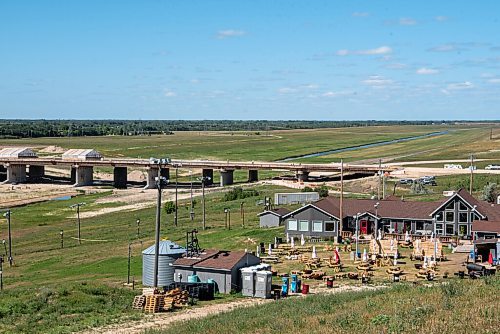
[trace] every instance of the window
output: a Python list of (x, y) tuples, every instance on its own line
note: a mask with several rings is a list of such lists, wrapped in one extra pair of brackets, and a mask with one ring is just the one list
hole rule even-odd
[(455, 229), (455, 228), (454, 224), (446, 224), (446, 235), (454, 235)]
[(309, 221), (302, 221), (302, 219), (299, 223), (299, 231), (309, 231)]
[(443, 224), (441, 223), (439, 224), (435, 224), (435, 230), (437, 235), (443, 235)]
[(459, 222), (463, 223), (467, 223), (468, 221), (468, 213), (466, 212), (460, 212), (459, 215)]
[(288, 230), (291, 230), (296, 231), (297, 229), (297, 221), (295, 220), (292, 220), (288, 221)]
[(321, 221), (313, 221), (312, 226), (312, 231), (315, 232), (322, 232), (323, 230), (323, 222)]
[(470, 217), (471, 217), (470, 221), (472, 222), (476, 220), (480, 220), (480, 218), (477, 214), (473, 213), (470, 213)]
[(464, 224), (460, 224), (458, 227), (458, 232), (460, 236), (463, 236), (468, 234), (468, 225)]
[(444, 216), (442, 210), (440, 213), (439, 211), (436, 215), (436, 221), (443, 222)]
[(424, 228), (424, 222), (420, 221), (417, 221), (416, 224), (416, 230), (423, 230)]
[(467, 211), (468, 209), (466, 205), (464, 203), (460, 202), (459, 203), (459, 210), (463, 211)]
[(325, 221), (325, 232), (335, 232), (335, 226), (336, 222), (332, 221)]
[(446, 221), (447, 222), (454, 222), (455, 218), (454, 216), (454, 212), (448, 211), (445, 213)]
[(445, 209), (447, 209), (454, 210), (455, 206), (455, 203), (454, 202), (450, 202), (450, 203), (446, 205)]

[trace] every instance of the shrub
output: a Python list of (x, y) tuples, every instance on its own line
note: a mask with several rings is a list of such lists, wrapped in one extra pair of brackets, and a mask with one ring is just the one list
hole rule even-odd
[(495, 202), (496, 199), (499, 193), (498, 188), (496, 183), (490, 183), (486, 185), (483, 187), (482, 200), (484, 200), (491, 203)]
[(235, 187), (224, 194), (223, 199), (224, 202), (232, 201), (245, 198), (257, 196), (260, 195), (258, 191), (254, 189), (244, 190), (240, 187)]
[(175, 211), (175, 204), (171, 201), (169, 201), (165, 203), (164, 208), (165, 212), (168, 214), (174, 213)]

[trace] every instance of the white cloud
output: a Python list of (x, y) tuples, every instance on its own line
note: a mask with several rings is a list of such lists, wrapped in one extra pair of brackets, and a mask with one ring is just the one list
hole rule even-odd
[(384, 55), (392, 53), (392, 48), (388, 46), (380, 46), (380, 47), (372, 49), (362, 50), (350, 50), (344, 49), (340, 50), (335, 53), (339, 56), (356, 55)]
[(367, 79), (362, 81), (363, 84), (370, 86), (374, 88), (383, 88), (394, 83), (394, 81), (381, 76), (371, 76)]
[(462, 51), (466, 49), (456, 44), (444, 44), (442, 45), (441, 45), (428, 49), (428, 51), (437, 52), (449, 52)]
[(168, 89), (165, 89), (164, 94), (165, 97), (174, 97), (178, 95), (174, 92)]
[(416, 25), (417, 23), (418, 22), (414, 19), (410, 18), (400, 18), (398, 22), (399, 22), (400, 25), (408, 25), (406, 26), (412, 25)]
[(457, 83), (449, 83), (446, 89), (447, 91), (454, 90), (465, 90), (474, 88), (474, 86), (471, 82), (468, 81)]
[(439, 73), (439, 70), (430, 68), (428, 68), (422, 67), (424, 68), (419, 68), (416, 72), (417, 74), (424, 75), (436, 74)]
[(351, 92), (345, 91), (329, 91), (324, 93), (320, 96), (327, 97), (334, 97), (343, 96), (351, 94)]
[(297, 89), (296, 88), (284, 87), (278, 89), (278, 93), (283, 94), (285, 94), (297, 92)]
[(355, 12), (351, 14), (353, 15), (351, 16), (358, 17), (367, 17), (371, 14), (367, 12)]
[(500, 78), (493, 78), (491, 79), (488, 80), (489, 83), (500, 84)]
[(441, 22), (447, 21), (449, 18), (445, 16), (436, 16), (435, 19), (436, 21)]
[(242, 36), (246, 34), (246, 32), (245, 31), (229, 29), (227, 30), (222, 30), (218, 31), (216, 36), (217, 36), (218, 39), (224, 39), (234, 37)]

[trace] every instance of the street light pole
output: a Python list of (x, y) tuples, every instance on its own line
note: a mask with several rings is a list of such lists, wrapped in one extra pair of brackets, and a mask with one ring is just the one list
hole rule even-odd
[(377, 238), (378, 228), (378, 219), (379, 221), (378, 214), (378, 208), (380, 204), (378, 201), (374, 206), (375, 208), (375, 217), (376, 215), (375, 220), (375, 239)]
[(190, 177), (190, 200), (191, 204), (190, 209), (190, 218), (192, 222), (194, 219), (194, 214), (193, 197), (193, 183), (192, 176), (192, 172), (191, 170), (189, 171)]
[(7, 218), (8, 226), (8, 244), (9, 242), (8, 249), (8, 254), (9, 266), (12, 266), (13, 262), (12, 251), (12, 246), (11, 227), (11, 211), (10, 209), (3, 215)]
[(128, 248), (128, 261), (127, 278), (127, 284), (130, 284), (130, 275), (131, 259), (131, 244), (129, 241)]
[(160, 174), (161, 166), (159, 166), (158, 171), (158, 175), (156, 179), (156, 184), (158, 192), (157, 195), (157, 205), (156, 216), (155, 239), (155, 246), (154, 269), (154, 278), (153, 283), (154, 287), (157, 287), (158, 279), (158, 273), (159, 251), (160, 232), (161, 204), (161, 198), (162, 194), (161, 183), (162, 178)]
[(202, 214), (203, 218), (202, 222), (203, 230), (207, 229), (206, 228), (206, 219), (205, 200), (205, 182), (211, 180), (211, 178), (207, 176), (204, 176), (198, 179), (202, 182)]
[(65, 248), (64, 247), (64, 238), (63, 240), (64, 235), (64, 231), (62, 230), (60, 230), (60, 235), (61, 241), (60, 239), (61, 243), (61, 249)]
[(77, 211), (77, 215), (78, 233), (78, 243), (81, 244), (81, 230), (80, 213), (80, 207), (85, 205), (87, 204), (83, 202), (81, 203), (77, 203), (70, 206), (70, 208), (74, 208), (76, 207)]
[(137, 238), (141, 237), (140, 236), (140, 220), (139, 217), (136, 221), (137, 227)]

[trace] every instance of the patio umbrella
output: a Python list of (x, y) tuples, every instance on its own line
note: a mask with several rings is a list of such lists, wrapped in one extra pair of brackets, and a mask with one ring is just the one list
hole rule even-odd
[(312, 254), (311, 258), (315, 259), (316, 258), (317, 258), (316, 248), (317, 247), (313, 246)]
[(427, 256), (424, 255), (423, 260), (423, 268), (426, 269), (427, 267)]
[(394, 255), (394, 266), (398, 265), (397, 264), (397, 252), (395, 252)]
[(408, 242), (411, 240), (410, 237), (409, 233), (410, 232), (406, 231), (405, 236), (405, 241)]
[(365, 247), (363, 251), (363, 256), (362, 258), (363, 262), (367, 262), (368, 260), (368, 255)]
[(334, 263), (336, 264), (340, 263), (340, 257), (338, 251), (338, 247), (334, 252)]
[(259, 257), (260, 257), (260, 246), (257, 246), (256, 249), (256, 256)]
[(301, 234), (301, 246), (304, 246), (305, 245), (305, 241), (304, 236), (305, 235)]
[(290, 241), (289, 234), (287, 231), (286, 235), (286, 239), (287, 245)]
[(294, 248), (295, 246), (294, 242), (294, 238), (292, 235), (291, 240), (291, 248)]
[(491, 265), (493, 265), (493, 256), (491, 252), (490, 251), (488, 259), (488, 263)]
[(268, 251), (268, 255), (271, 256), (272, 254), (272, 246), (270, 242), (269, 244)]
[(382, 239), (382, 235), (381, 230), (380, 228), (378, 231), (378, 234), (377, 239), (380, 240)]

